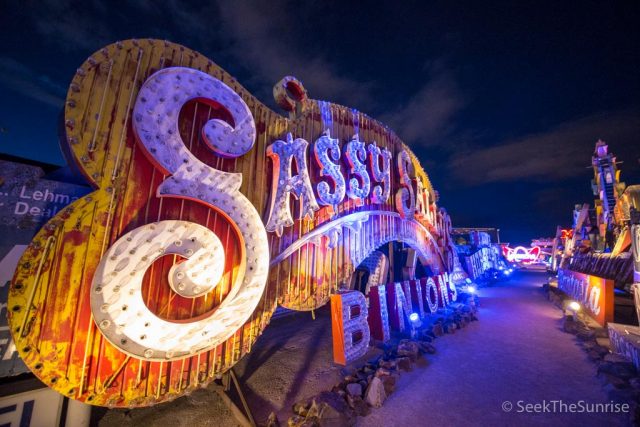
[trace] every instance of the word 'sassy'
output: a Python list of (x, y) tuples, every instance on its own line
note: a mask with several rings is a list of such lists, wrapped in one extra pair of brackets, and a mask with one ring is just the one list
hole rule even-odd
[[(375, 142), (365, 145), (356, 134), (344, 147), (342, 156), (338, 139), (331, 138), (328, 130), (313, 143), (313, 155), (319, 167), (320, 182), (315, 185), (315, 193), (310, 179), (306, 156), (309, 142), (302, 138), (295, 138), (289, 133), (284, 140), (277, 140), (267, 148), (267, 155), (273, 160), (272, 194), (266, 230), (281, 236), (284, 228), (292, 226), (294, 222), (290, 206), (291, 194), (300, 201), (300, 218), (313, 219), (315, 211), (319, 210), (321, 205), (331, 207), (330, 211), (333, 216), (337, 211), (337, 206), (347, 198), (355, 200), (358, 205), (362, 205), (365, 198), (370, 197), (373, 204), (387, 203), (391, 194), (391, 152), (385, 148), (378, 147)], [(401, 150), (396, 157), (396, 168), (400, 185), (395, 195), (395, 207), (402, 218), (412, 219), (414, 214), (432, 223), (434, 218), (429, 209), (431, 202), (428, 190), (424, 187), (419, 179), (412, 179), (413, 165), (407, 151)], [(339, 164), (340, 158), (344, 159), (348, 176), (344, 176)], [(293, 161), (295, 161), (297, 174), (293, 175)]]

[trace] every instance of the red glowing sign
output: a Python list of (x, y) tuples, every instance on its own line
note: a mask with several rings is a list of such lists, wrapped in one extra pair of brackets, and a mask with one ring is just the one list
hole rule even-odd
[(508, 247), (510, 246), (503, 246), (503, 253), (509, 262), (512, 262), (528, 264), (538, 261), (541, 251), (539, 246), (535, 246), (531, 248), (527, 248), (520, 246), (513, 248)]

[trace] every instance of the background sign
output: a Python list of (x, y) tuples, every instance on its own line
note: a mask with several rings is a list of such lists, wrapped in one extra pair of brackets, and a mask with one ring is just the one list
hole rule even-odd
[(15, 375), (29, 371), (19, 357), (10, 332), (7, 318), (9, 286), (19, 260), (35, 233), (53, 216), (61, 209), (91, 190), (87, 187), (45, 178), (45, 173), (40, 167), (6, 160), (0, 159), (0, 377)]
[[(59, 427), (62, 409), (63, 397), (58, 393), (48, 388), (41, 388), (36, 390), (17, 394), (0, 398), (0, 425), (4, 426), (37, 427)], [(73, 424), (75, 420), (67, 420)]]
[(598, 323), (603, 326), (608, 322), (613, 321), (614, 305), (614, 284), (612, 280), (602, 278), (561, 268), (558, 272), (558, 288), (574, 299), (579, 302)]

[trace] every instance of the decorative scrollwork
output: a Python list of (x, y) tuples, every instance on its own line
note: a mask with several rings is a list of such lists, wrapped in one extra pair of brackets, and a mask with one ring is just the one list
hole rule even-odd
[[(236, 158), (251, 149), (255, 140), (255, 125), (251, 114), (243, 100), (230, 88), (208, 74), (193, 69), (174, 67), (158, 71), (148, 78), (140, 90), (134, 108), (134, 130), (141, 143), (156, 163), (169, 176), (158, 188), (158, 197), (174, 197), (195, 200), (224, 213), (240, 233), (244, 258), (236, 281), (223, 302), (204, 319), (179, 323), (163, 321), (146, 307), (142, 299), (141, 288), (142, 276), (155, 258), (166, 253), (179, 254), (188, 260), (182, 265), (174, 266), (170, 273), (170, 284), (175, 291), (187, 297), (197, 297), (213, 289), (222, 275), (220, 262), (223, 249), (215, 234), (204, 227), (185, 221), (169, 221), (141, 226), (124, 235), (103, 256), (92, 284), (92, 309), (96, 322), (108, 339), (124, 352), (140, 358), (162, 360), (184, 357), (210, 349), (228, 338), (244, 324), (256, 308), (264, 289), (268, 272), (268, 241), (259, 214), (248, 199), (239, 190), (243, 175), (216, 170), (203, 163), (191, 153), (182, 140), (178, 128), (178, 117), (181, 107), (190, 100), (199, 99), (220, 104), (233, 115), (235, 127), (216, 119), (208, 121), (203, 128), (203, 136), (210, 149), (223, 156)], [(139, 247), (130, 245), (135, 240)]]

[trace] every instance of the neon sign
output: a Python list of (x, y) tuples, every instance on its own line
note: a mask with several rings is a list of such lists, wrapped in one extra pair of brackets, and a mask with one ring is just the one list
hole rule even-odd
[[(269, 109), (205, 56), (165, 40), (129, 40), (105, 46), (79, 67), (71, 82), (64, 111), (65, 140), (75, 164), (95, 190), (58, 212), (36, 235), (19, 262), (9, 293), (9, 325), (21, 359), (45, 383), (65, 396), (96, 405), (118, 407), (148, 406), (178, 397), (210, 382), (249, 352), (279, 304), (289, 309), (311, 311), (327, 303), (349, 281), (356, 267), (374, 251), (387, 242), (400, 241), (414, 248), (421, 262), (440, 274), (454, 270), (455, 248), (450, 244), (451, 221), (446, 211), (436, 205), (437, 193), (416, 157), (390, 128), (354, 109), (308, 98), (302, 83), (289, 76), (280, 81), (274, 91), (277, 103), (290, 113), (285, 118)], [(422, 299), (424, 311), (433, 306), (435, 297), (444, 303), (455, 298), (453, 289), (443, 291), (441, 280), (378, 290), (377, 306), (389, 306), (386, 295), (393, 288), (407, 307), (413, 299)], [(388, 314), (380, 314), (380, 328), (370, 331), (377, 336), (388, 335)], [(357, 297), (346, 297), (341, 311), (362, 301)], [(355, 355), (360, 351), (358, 339), (343, 347)]]
[(366, 353), (371, 338), (384, 342), (390, 340), (390, 330), (402, 332), (408, 331), (412, 322), (449, 305), (457, 300), (457, 289), (449, 275), (446, 273), (439, 276), (375, 286), (370, 289), (370, 305), (368, 309), (363, 293), (355, 291), (342, 292), (331, 296), (332, 328), (334, 362), (343, 365), (352, 362)]
[(526, 248), (522, 246), (511, 248), (507, 246), (503, 246), (503, 253), (509, 262), (521, 263), (526, 264), (530, 264), (536, 262), (539, 258), (541, 252), (540, 247), (536, 246), (530, 248)]
[(580, 302), (583, 306), (596, 320), (599, 324), (603, 326), (608, 322), (613, 321), (614, 297), (614, 284), (612, 280), (560, 268), (558, 271), (558, 288), (566, 294)]

